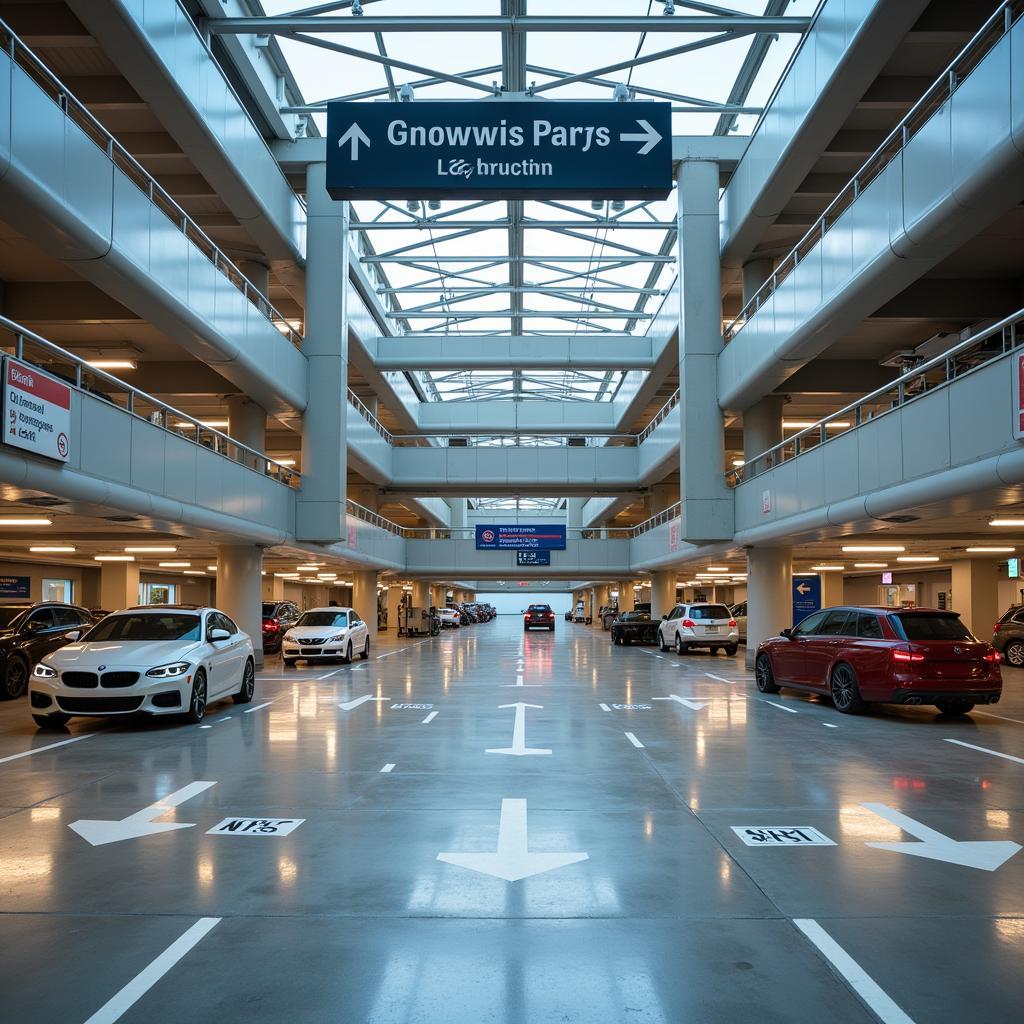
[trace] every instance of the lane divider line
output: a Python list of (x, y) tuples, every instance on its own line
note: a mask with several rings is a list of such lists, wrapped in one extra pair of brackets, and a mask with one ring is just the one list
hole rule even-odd
[(263, 709), (271, 705), (275, 701), (271, 700), (259, 705), (244, 710), (243, 713), (246, 714), (250, 714)]
[(114, 1024), (172, 968), (188, 953), (220, 922), (222, 918), (209, 917), (201, 918), (87, 1020), (84, 1024)]
[(704, 675), (709, 678), (713, 679), (717, 681), (731, 685), (735, 685), (745, 681), (731, 680), (705, 671)]
[(639, 741), (635, 735), (631, 732), (626, 731), (625, 735), (629, 740), (634, 747), (642, 749), (644, 748), (644, 744)]
[(435, 718), (436, 718), (439, 712), (435, 710), (436, 711), (432, 711), (423, 719), (421, 724), (428, 724)]
[(91, 738), (97, 734), (87, 734), (60, 741), (50, 744), (0, 758), (0, 764), (12, 761), (79, 741)]
[(1020, 764), (1024, 764), (1024, 758), (1019, 757), (969, 743), (955, 739), (947, 738), (944, 741), (1005, 759)]
[(835, 729), (839, 728), (837, 725), (825, 722), (820, 723), (825, 727)]
[(391, 773), (396, 766), (396, 763), (387, 763), (380, 769), (380, 773)]
[(793, 923), (818, 950), (861, 999), (884, 1024), (915, 1024), (912, 1020), (841, 946), (813, 919), (794, 919)]
[(762, 702), (777, 708), (784, 711), (788, 713), (796, 714), (800, 713), (797, 710), (790, 708), (772, 701), (762, 700)]
[(606, 712), (610, 712), (610, 708), (607, 704), (603, 703), (600, 703), (599, 706), (602, 710)]
[(1017, 724), (1024, 725), (1024, 720), (1020, 720), (999, 715), (990, 712), (978, 710), (974, 710), (973, 714), (992, 718)]

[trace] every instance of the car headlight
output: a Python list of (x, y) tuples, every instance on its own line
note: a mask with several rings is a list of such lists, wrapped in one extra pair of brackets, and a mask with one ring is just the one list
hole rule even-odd
[(345, 639), (347, 631), (343, 630), (328, 638), (332, 641), (342, 640)]
[(40, 663), (35, 668), (33, 673), (34, 677), (46, 679), (55, 678), (57, 674), (54, 670)]
[(161, 678), (171, 677), (180, 675), (188, 671), (190, 666), (188, 662), (178, 662), (170, 664), (156, 667), (147, 671), (146, 674), (148, 677)]

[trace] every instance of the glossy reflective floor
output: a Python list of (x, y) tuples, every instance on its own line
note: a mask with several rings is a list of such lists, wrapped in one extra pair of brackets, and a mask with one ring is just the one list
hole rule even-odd
[[(504, 618), (411, 645), (380, 635), (370, 661), (284, 671), (271, 660), (250, 706), (218, 703), (202, 728), (163, 721), (73, 721), (68, 734), (35, 733), (24, 701), (0, 706), (0, 1020), (16, 1022), (430, 1022), (520, 1024), (626, 1022), (852, 1021), (1001, 1022), (1018, 1019), (1024, 1002), (1024, 856), (1011, 844), (1024, 840), (1024, 673), (1006, 671), (1008, 694), (994, 712), (951, 721), (927, 709), (885, 709), (857, 719), (792, 693), (760, 698), (738, 659), (611, 647), (602, 630), (558, 622), (557, 632), (523, 635), (517, 618)], [(877, 848), (870, 843), (907, 843), (929, 849)]]

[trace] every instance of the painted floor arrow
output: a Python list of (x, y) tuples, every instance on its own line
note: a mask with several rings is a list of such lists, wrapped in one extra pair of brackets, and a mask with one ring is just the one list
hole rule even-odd
[(390, 699), (382, 696), (375, 696), (368, 694), (347, 702), (339, 703), (338, 706), (342, 711), (350, 711), (369, 701), (385, 701)]
[(525, 733), (525, 709), (542, 709), (543, 706), (521, 702), (511, 704), (501, 705), (499, 709), (515, 708), (512, 746), (505, 748), (496, 748), (488, 749), (484, 752), (491, 754), (500, 754), (516, 756), (526, 756), (533, 755), (537, 756), (552, 755), (552, 749), (526, 748)]
[(1022, 849), (1021, 845), (1010, 841), (957, 841), (922, 824), (887, 805), (871, 803), (862, 806), (914, 836), (920, 842), (867, 842), (870, 847), (898, 852), (992, 872), (996, 870)]
[(496, 852), (463, 853), (455, 852), (439, 853), (437, 860), (512, 882), (587, 860), (589, 854), (581, 852), (562, 853), (544, 852), (528, 852), (527, 799), (502, 799)]
[(666, 697), (654, 697), (653, 700), (670, 700), (680, 703), (693, 710), (700, 710), (708, 705), (691, 698), (686, 698), (673, 694)]
[(212, 781), (196, 781), (174, 792), (159, 801), (121, 820), (101, 820), (83, 819), (70, 823), (69, 827), (92, 845), (96, 846), (193, 827), (195, 823), (184, 823), (176, 822), (158, 823), (153, 820), (216, 784)]

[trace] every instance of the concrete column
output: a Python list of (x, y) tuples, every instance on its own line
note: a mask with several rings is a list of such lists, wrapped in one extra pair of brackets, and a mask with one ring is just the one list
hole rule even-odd
[(349, 264), (348, 226), (349, 205), (332, 201), (325, 190), (326, 164), (310, 164), (307, 173), (307, 240), (305, 334), (303, 352), (308, 362), (308, 403), (303, 418), (302, 457), (302, 490), (297, 494), (296, 533), (299, 539), (334, 544), (346, 538), (348, 342), (347, 291)]
[(567, 529), (572, 530), (578, 530), (582, 528), (583, 508), (588, 499), (582, 498), (570, 498), (566, 498), (566, 521)]
[(770, 257), (761, 257), (749, 261), (742, 266), (742, 302), (744, 306), (770, 277), (774, 269), (774, 260)]
[(635, 602), (632, 580), (623, 580), (618, 585), (619, 592), (618, 605), (619, 611), (621, 612), (634, 610)]
[(412, 606), (418, 608), (429, 608), (431, 601), (430, 586), (428, 582), (423, 580), (413, 580), (412, 583), (413, 588), (412, 593)]
[(675, 586), (677, 574), (675, 570), (652, 572), (651, 602), (652, 606), (651, 613), (652, 620), (660, 620), (662, 616), (667, 614), (675, 606)]
[[(783, 431), (782, 427), (784, 396), (768, 395), (743, 412), (743, 433), (744, 457), (749, 460), (783, 441)], [(758, 465), (754, 472), (758, 472), (769, 467)]]
[[(239, 269), (262, 296), (269, 300), (270, 290), (270, 270), (267, 264), (257, 260), (241, 259), (235, 262)], [(265, 315), (270, 316), (269, 302), (259, 302), (258, 304)]]
[(139, 586), (139, 568), (136, 562), (102, 562), (100, 570), (100, 607), (107, 611), (115, 611), (140, 604)]
[[(247, 396), (239, 394), (229, 396), (227, 402), (229, 423), (227, 433), (235, 440), (258, 452), (266, 453), (266, 431), (267, 413), (263, 408)], [(250, 467), (261, 471), (265, 468), (262, 459), (247, 456), (241, 460)]]
[(387, 627), (389, 631), (397, 630), (399, 622), (399, 606), (401, 602), (403, 591), (401, 583), (393, 581), (388, 585), (387, 596)]
[(682, 497), (681, 538), (691, 542), (732, 538), (734, 528), (733, 495), (724, 482), (725, 454), (724, 417), (718, 402), (718, 356), (722, 350), (719, 218), (719, 167), (714, 161), (682, 161), (678, 178), (679, 214), (678, 219), (680, 294), (679, 364), (680, 395), (680, 492)]
[(841, 572), (820, 572), (822, 604), (823, 608), (843, 605), (845, 601), (845, 586), (844, 577)]
[(262, 577), (262, 589), (264, 600), (273, 601), (281, 601), (285, 600), (285, 580), (268, 573), (267, 575)]
[(217, 561), (217, 582), (218, 606), (252, 639), (256, 668), (263, 668), (262, 636), (262, 579), (261, 575), (263, 551), (258, 545), (224, 544), (218, 546)]
[(990, 640), (994, 624), (999, 620), (997, 559), (993, 558), (978, 558), (957, 560), (952, 563), (951, 608), (960, 613), (961, 620), (979, 640)]
[(467, 499), (460, 497), (447, 499), (451, 510), (450, 525), (453, 530), (465, 528), (467, 521)]
[(757, 645), (768, 637), (778, 635), (782, 629), (792, 626), (792, 547), (764, 547), (747, 549), (748, 576), (747, 587), (748, 619), (745, 664), (748, 669), (753, 668)]
[(376, 630), (377, 618), (377, 572), (370, 570), (353, 571), (352, 606), (363, 620), (367, 623), (371, 633)]

